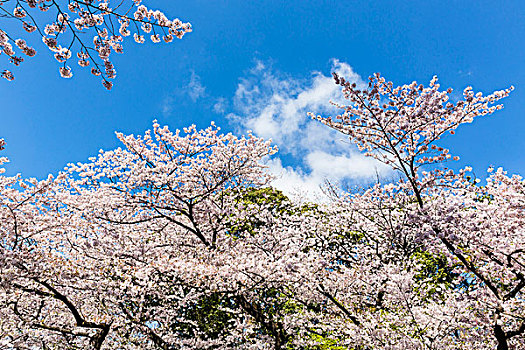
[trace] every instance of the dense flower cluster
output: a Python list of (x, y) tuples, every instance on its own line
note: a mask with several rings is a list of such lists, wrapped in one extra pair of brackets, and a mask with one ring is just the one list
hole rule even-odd
[[(130, 27), (135, 29), (134, 37), (136, 42), (143, 43), (144, 37), (141, 32), (149, 34), (152, 42), (157, 43), (162, 40), (168, 43), (175, 37), (179, 39), (192, 30), (191, 25), (178, 19), (169, 20), (161, 11), (149, 9), (141, 4), (141, 0), (111, 2), (110, 0), (84, 1), (35, 0), (25, 1), (8, 0), (0, 2), (0, 7), (4, 17), (9, 17), (19, 21), (24, 30), (28, 33), (37, 32), (48, 49), (52, 51), (56, 60), (63, 64), (59, 69), (60, 75), (65, 78), (72, 77), (71, 69), (66, 63), (72, 56), (71, 50), (75, 49), (78, 60), (78, 64), (82, 67), (92, 66), (92, 75), (101, 76), (103, 84), (107, 89), (111, 89), (112, 85), (111, 79), (116, 78), (116, 71), (110, 61), (111, 52), (123, 53), (123, 38), (131, 35)], [(11, 63), (18, 66), (25, 60), (22, 56), (17, 56), (10, 42), (14, 42), (24, 55), (32, 57), (36, 54), (36, 50), (26, 45), (26, 41), (22, 39), (13, 40), (9, 33), (0, 30), (0, 53), (5, 53)], [(46, 12), (51, 9), (50, 22), (44, 25), (40, 22), (44, 15), (36, 12)], [(1, 76), (8, 80), (14, 80), (14, 75), (5, 69)], [(85, 33), (93, 33), (92, 39), (86, 39)], [(67, 44), (62, 47), (61, 42)]]
[(447, 106), (446, 94), (437, 88), (435, 78), (427, 89), (414, 84), (394, 89), (379, 76), (372, 78), (368, 91), (359, 91), (337, 76), (350, 103), (336, 120), (317, 116), (320, 121), (346, 134), (372, 156), (384, 160), (404, 176), (397, 182), (377, 184), (361, 192), (343, 193), (326, 203), (314, 204), (291, 200), (270, 187), (263, 160), (277, 151), (269, 143), (250, 135), (244, 138), (222, 133), (214, 125), (199, 131), (194, 126), (173, 132), (155, 122), (152, 129), (141, 136), (117, 134), (124, 147), (101, 153), (86, 163), (71, 164), (60, 174), (42, 181), (0, 176), (0, 344), (7, 349), (332, 349), (431, 350), (460, 349), (520, 349), (525, 347), (525, 182), (520, 176), (509, 176), (501, 169), (489, 169), (486, 185), (472, 179), (469, 168), (455, 172), (434, 164), (445, 160), (448, 153), (437, 144), (439, 138), (476, 116), (489, 114), (501, 107), (490, 105), (509, 93), (509, 89), (484, 97), (466, 91), (463, 100)]

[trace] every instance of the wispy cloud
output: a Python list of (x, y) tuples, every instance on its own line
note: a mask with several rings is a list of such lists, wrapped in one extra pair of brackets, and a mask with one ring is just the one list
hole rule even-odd
[(166, 95), (162, 101), (161, 110), (163, 117), (167, 117), (171, 115), (173, 110), (173, 105), (175, 101), (173, 96), (171, 95)]
[(199, 99), (199, 103), (209, 106), (213, 99), (207, 92), (205, 87), (202, 82), (200, 77), (196, 72), (192, 70), (188, 80), (182, 82), (171, 91), (167, 92), (163, 98), (160, 105), (160, 109), (162, 116), (166, 118), (172, 116), (174, 109), (178, 107), (181, 104), (195, 104)]
[(218, 114), (223, 114), (226, 112), (227, 104), (227, 100), (223, 97), (221, 97), (216, 99), (214, 104), (213, 105), (213, 111)]
[[(248, 74), (240, 79), (233, 101), (233, 112), (228, 114), (229, 119), (237, 126), (240, 132), (251, 130), (258, 136), (272, 140), (280, 149), (280, 154), (290, 160), (288, 165), (283, 165), (284, 159), (271, 159), (268, 164), (271, 172), (277, 176), (274, 185), (289, 194), (301, 192), (317, 196), (321, 195), (320, 186), (327, 180), (334, 182), (369, 182), (379, 174), (387, 175), (388, 170), (384, 165), (363, 156), (340, 134), (308, 118), (307, 113), (334, 115), (339, 111), (329, 101), (341, 102), (343, 98), (339, 87), (333, 81), (332, 76), (314, 71), (308, 79), (298, 79), (273, 70), (259, 60)], [(331, 63), (331, 72), (335, 72), (360, 86), (364, 86), (364, 81), (352, 68), (349, 64), (333, 59)]]
[(191, 76), (190, 81), (187, 87), (188, 89), (188, 94), (194, 103), (195, 102), (198, 101), (197, 100), (205, 95), (205, 87), (202, 85), (200, 76), (198, 75), (194, 72), (192, 72)]

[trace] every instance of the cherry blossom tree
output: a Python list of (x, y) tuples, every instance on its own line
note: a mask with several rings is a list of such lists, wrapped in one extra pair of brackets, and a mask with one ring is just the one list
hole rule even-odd
[[(102, 78), (103, 85), (109, 90), (113, 84), (111, 80), (116, 77), (116, 70), (110, 59), (112, 53), (123, 53), (123, 40), (132, 34), (135, 42), (144, 44), (146, 35), (153, 43), (172, 42), (174, 38), (182, 38), (186, 33), (191, 32), (191, 25), (178, 19), (168, 19), (164, 13), (158, 10), (152, 10), (141, 4), (142, 0), (122, 1), (94, 0), (1, 0), (0, 5), (0, 17), (16, 21), (26, 34), (22, 35), (9, 27), (9, 31), (0, 29), (0, 53), (4, 53), (10, 63), (18, 67), (28, 57), (33, 57), (38, 51), (29, 43), (41, 40), (45, 47), (53, 53), (55, 59), (60, 63), (59, 72), (63, 78), (72, 78), (72, 69), (68, 64), (74, 54), (79, 67), (91, 67), (91, 73)], [(14, 79), (13, 73), (6, 69), (1, 72), (1, 76), (10, 81)]]
[[(126, 148), (102, 153), (90, 162), (71, 166), (56, 178), (28, 185), (6, 184), (3, 227), (6, 239), (3, 251), (12, 258), (2, 263), (2, 340), (7, 347), (30, 348), (183, 348), (264, 347), (281, 349), (287, 344), (297, 328), (296, 323), (286, 319), (286, 308), (268, 305), (287, 303), (284, 293), (300, 289), (307, 279), (299, 265), (321, 270), (307, 246), (313, 244), (304, 221), (296, 218), (293, 212), (278, 208), (264, 198), (273, 194), (253, 190), (267, 184), (269, 178), (260, 162), (261, 158), (276, 152), (268, 143), (251, 136), (239, 139), (230, 134), (221, 135), (214, 126), (200, 132), (193, 127), (173, 133), (155, 123), (154, 130), (141, 137), (117, 135)], [(204, 326), (203, 320), (214, 320), (215, 324)], [(213, 314), (202, 314), (202, 308)]]
[[(374, 250), (370, 255), (378, 259), (372, 262), (365, 258), (354, 260), (364, 255), (350, 251), (345, 256), (355, 264), (364, 264), (363, 269), (393, 269), (380, 274), (378, 282), (358, 286), (368, 291), (365, 295), (366, 302), (384, 305), (392, 279), (402, 294), (397, 301), (402, 307), (397, 317), (405, 315), (404, 325), (398, 325), (411, 339), (420, 341), (414, 348), (479, 348), (516, 349), (524, 346), (525, 318), (523, 300), (525, 283), (523, 259), (525, 218), (524, 183), (520, 176), (509, 177), (501, 169), (490, 175), (485, 186), (479, 186), (466, 175), (470, 168), (455, 172), (440, 164), (458, 158), (437, 143), (447, 133), (453, 134), (459, 125), (472, 122), (475, 117), (488, 115), (501, 108), (496, 102), (509, 94), (512, 88), (496, 92), (487, 96), (473, 92), (470, 87), (464, 90), (462, 99), (454, 103), (450, 101), (451, 89), (440, 91), (435, 77), (427, 88), (415, 83), (394, 88), (392, 83), (377, 75), (370, 78), (368, 89), (360, 90), (353, 84), (334, 74), (335, 81), (341, 86), (349, 105), (337, 105), (343, 112), (335, 118), (312, 116), (327, 125), (347, 135), (365, 153), (391, 166), (403, 175), (399, 183), (376, 187), (359, 196), (351, 196), (344, 216), (353, 215), (343, 227), (355, 227), (362, 240)], [(448, 274), (439, 294), (432, 287), (433, 303), (421, 302), (421, 283), (435, 285), (435, 275), (418, 276), (421, 269), (410, 265), (423, 255), (434, 259), (434, 271)], [(349, 305), (355, 304), (355, 299), (348, 299), (344, 302)], [(408, 325), (412, 325), (413, 330), (404, 329)], [(442, 266), (436, 265), (436, 259), (440, 260)]]

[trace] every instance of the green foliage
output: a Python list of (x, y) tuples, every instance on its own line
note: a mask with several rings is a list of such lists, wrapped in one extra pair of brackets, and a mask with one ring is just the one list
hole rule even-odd
[(239, 195), (237, 200), (240, 205), (251, 208), (254, 212), (247, 219), (241, 220), (236, 220), (230, 223), (230, 227), (228, 227), (228, 234), (235, 239), (243, 237), (246, 235), (252, 235), (256, 233), (257, 229), (267, 224), (266, 222), (257, 216), (257, 214), (269, 209), (276, 215), (287, 213), (291, 213), (292, 209), (292, 205), (287, 197), (282, 192), (272, 188), (269, 187), (265, 188), (251, 188), (246, 190)]
[(436, 297), (442, 301), (445, 296), (445, 290), (457, 287), (456, 283), (460, 273), (455, 272), (457, 265), (450, 265), (445, 255), (432, 253), (425, 251), (417, 251), (412, 254), (411, 258), (416, 260), (419, 266), (418, 272), (415, 276), (415, 280), (420, 282), (416, 287), (424, 298), (425, 299), (435, 299)]
[(348, 350), (348, 348), (339, 345), (339, 340), (332, 338), (330, 334), (326, 333), (322, 334), (318, 333), (313, 333), (313, 331), (310, 335), (310, 339), (314, 340), (318, 345), (311, 346), (303, 350)]
[(216, 339), (223, 335), (227, 334), (228, 330), (232, 327), (232, 322), (235, 316), (231, 312), (225, 311), (225, 308), (234, 308), (236, 307), (232, 299), (225, 295), (220, 293), (213, 293), (199, 299), (197, 303), (185, 307), (183, 312), (186, 319), (194, 321), (195, 326), (185, 323), (173, 323), (172, 328), (187, 337), (195, 337), (197, 332), (204, 335), (204, 339)]
[(289, 199), (280, 191), (267, 186), (266, 188), (255, 188), (247, 190), (242, 197), (242, 199), (245, 203), (252, 204), (256, 204), (260, 206), (270, 204), (276, 208), (278, 212), (283, 212), (287, 208), (291, 206)]

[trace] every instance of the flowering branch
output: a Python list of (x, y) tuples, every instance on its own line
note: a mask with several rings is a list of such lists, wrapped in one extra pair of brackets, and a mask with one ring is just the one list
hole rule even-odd
[[(66, 64), (73, 54), (72, 50), (76, 47), (76, 54), (79, 66), (84, 67), (92, 66), (91, 73), (102, 78), (102, 83), (109, 90), (114, 84), (110, 81), (116, 77), (116, 71), (110, 59), (111, 52), (124, 53), (122, 43), (124, 38), (132, 34), (129, 27), (132, 22), (136, 30), (133, 36), (136, 43), (145, 43), (144, 34), (149, 34), (152, 42), (157, 43), (161, 42), (161, 35), (155, 32), (155, 27), (163, 32), (162, 39), (167, 43), (172, 42), (175, 37), (180, 39), (187, 33), (192, 31), (191, 24), (182, 22), (178, 19), (170, 20), (159, 10), (151, 10), (141, 4), (142, 0), (122, 0), (115, 8), (111, 8), (110, 0), (88, 1), (72, 0), (31, 0), (8, 0), (0, 2), (0, 10), (5, 18), (15, 19), (20, 22), (24, 30), (29, 33), (37, 32), (48, 49), (52, 51), (56, 60), (62, 64), (59, 68), (60, 75), (65, 78), (72, 78), (72, 68)], [(28, 45), (24, 39), (13, 40), (11, 35), (0, 29), (0, 53), (5, 53), (11, 63), (18, 67), (25, 59), (21, 56), (17, 56), (13, 48), (12, 41), (27, 57), (32, 57), (36, 54), (36, 50)], [(42, 15), (37, 12), (46, 12), (54, 9), (52, 17), (47, 24), (40, 23)], [(1, 76), (10, 81), (14, 79), (13, 73), (7, 69), (2, 71)], [(87, 33), (93, 33), (92, 40), (88, 41), (81, 35)], [(65, 46), (59, 45), (60, 40), (69, 43)], [(114, 25), (113, 21), (120, 23), (117, 30)], [(120, 10), (127, 7), (125, 11)]]

